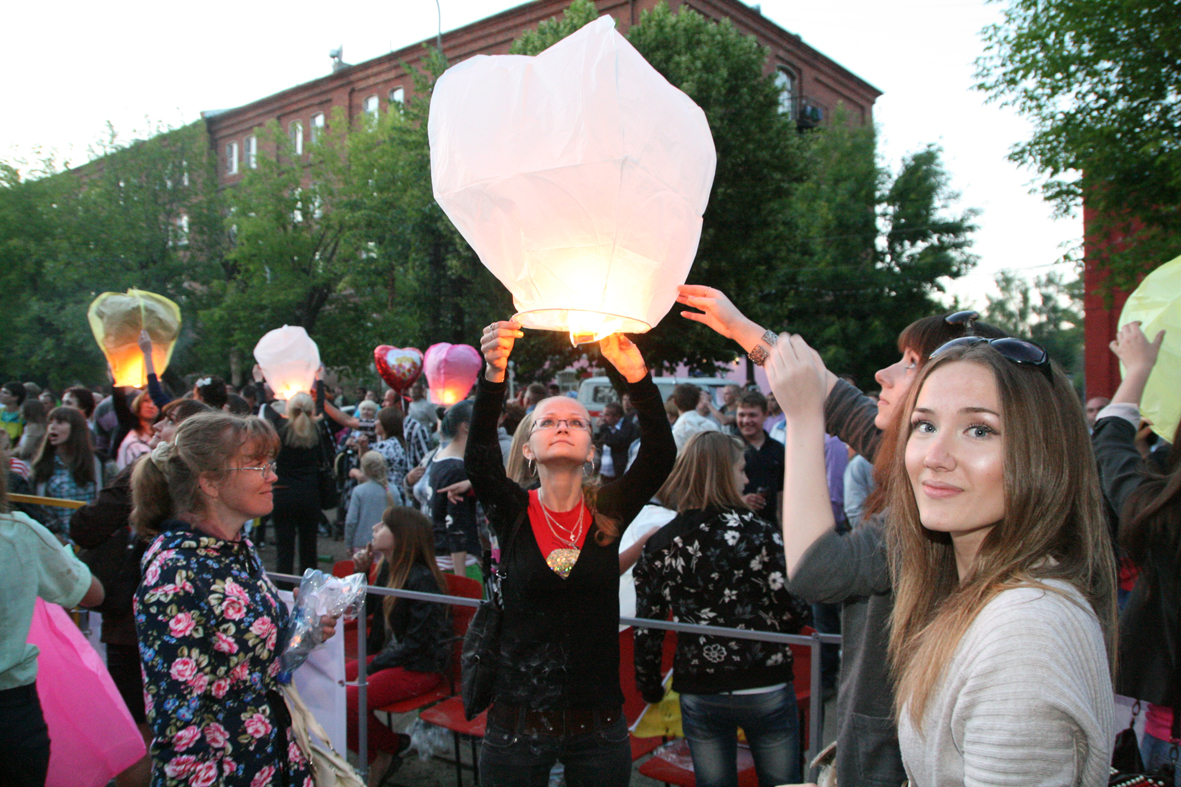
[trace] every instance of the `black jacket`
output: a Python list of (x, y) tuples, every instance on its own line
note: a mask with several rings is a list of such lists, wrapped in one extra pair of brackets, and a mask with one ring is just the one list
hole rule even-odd
[[(396, 667), (418, 672), (446, 673), (450, 662), (453, 631), (450, 621), (449, 607), (445, 604), (401, 598), (396, 601), (390, 619), (390, 632), (386, 628), (383, 605), (386, 596), (373, 594), (366, 597), (366, 614), (373, 613), (373, 623), (367, 638), (368, 652), (378, 654), (368, 667), (369, 673)], [(403, 590), (441, 594), (432, 570), (422, 564), (416, 564), (409, 570)], [(374, 584), (385, 587), (389, 577), (388, 566), (383, 566)]]
[[(1150, 545), (1150, 555), (1120, 616), (1118, 668), (1115, 689), (1119, 694), (1174, 708), (1181, 708), (1181, 655), (1176, 651), (1181, 644), (1181, 567), (1173, 560), (1176, 553), (1176, 536), (1163, 543)], [(1099, 467), (1101, 484), (1106, 500), (1117, 513), (1122, 513), (1125, 502), (1147, 477), (1143, 460), (1134, 445), (1136, 427), (1122, 417), (1107, 417), (1098, 421), (1091, 436)]]
[[(619, 680), (619, 540), (603, 545), (596, 542), (597, 524), (591, 524), (579, 557), (566, 580), (547, 567), (527, 518), (520, 526), (514, 544), (508, 544), (510, 531), (528, 507), (528, 493), (506, 477), (497, 436), (497, 422), (504, 400), (505, 384), (490, 383), (480, 376), (464, 462), (475, 491), (500, 541), (505, 578), (502, 585), (504, 609), (494, 700), (544, 710), (571, 708), (619, 708), (624, 702)], [(661, 486), (675, 462), (676, 449), (657, 386), (647, 376), (628, 388), (641, 420), (641, 448), (633, 467), (618, 479), (599, 488), (597, 510), (626, 526)]]
[(622, 476), (626, 469), (629, 451), (632, 442), (639, 437), (639, 427), (629, 420), (625, 418), (620, 420), (616, 428), (608, 426), (605, 422), (601, 424), (594, 437), (594, 442), (599, 452), (600, 458), (598, 462), (600, 468), (602, 463), (601, 456), (604, 451), (610, 451), (613, 464), (613, 477)]

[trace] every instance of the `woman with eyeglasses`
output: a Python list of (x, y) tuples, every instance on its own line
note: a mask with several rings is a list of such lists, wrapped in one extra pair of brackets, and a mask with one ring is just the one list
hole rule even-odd
[(590, 476), (594, 453), (589, 413), (575, 398), (556, 396), (541, 400), (533, 411), (533, 427), (520, 451), (538, 476), (539, 488), (527, 491), (506, 477), (496, 428), (504, 400), (507, 362), (516, 340), (523, 336), (519, 322), (501, 321), (484, 329), (480, 347), (488, 364), (479, 382), (465, 458), (471, 483), (500, 541), (504, 611), (496, 679), (479, 763), (482, 787), (545, 787), (554, 762), (563, 762), (569, 787), (613, 787), (629, 784), (632, 762), (619, 675), (619, 534), (663, 484), (674, 464), (676, 451), (659, 392), (636, 345), (616, 333), (600, 341), (601, 352), (627, 382), (629, 395), (640, 415), (641, 446), (636, 461), (620, 478), (599, 488)]
[[(143, 579), (135, 594), (135, 620), (144, 677), (146, 716), (152, 731), (152, 784), (156, 787), (208, 784), (243, 787), (311, 784), (312, 770), (287, 726), (287, 708), (277, 690), (281, 636), (289, 615), (251, 542), (242, 536), (244, 523), (273, 510), (272, 491), (276, 478), (274, 458), (280, 449), (279, 436), (266, 420), (206, 411), (183, 420), (171, 442), (162, 442), (136, 463), (132, 478), (132, 525), (139, 534), (157, 534), (142, 559)], [(333, 634), (335, 622), (327, 616), (320, 620), (325, 639)]]
[[(837, 533), (831, 507), (810, 515), (798, 515), (785, 493), (783, 529), (790, 592), (811, 603), (841, 603), (842, 621), (841, 667), (837, 701), (837, 744), (834, 764), (838, 783), (872, 787), (895, 787), (905, 779), (894, 716), (893, 693), (886, 644), (893, 599), (884, 535), (885, 511), (890, 482), (884, 469), (890, 465), (892, 441), (882, 439), (896, 428), (896, 418), (913, 382), (933, 352), (944, 343), (971, 333), (986, 337), (1004, 336), (999, 330), (976, 320), (976, 312), (960, 312), (945, 316), (930, 316), (911, 323), (898, 335), (899, 360), (874, 374), (882, 390), (877, 403), (825, 369), (824, 433), (835, 435), (874, 465), (876, 489), (866, 501), (861, 525), (844, 533)], [(682, 312), (685, 317), (704, 324), (741, 345), (756, 363), (763, 363), (777, 336), (745, 317), (720, 290), (696, 285), (680, 286), (679, 302), (698, 310)], [(776, 397), (786, 414), (787, 391), (774, 390)], [(823, 453), (823, 433), (817, 444)], [(819, 488), (828, 488), (822, 477)]]
[[(890, 434), (887, 542), (895, 600), (889, 632), (889, 650), (896, 681), (895, 702), (902, 756), (911, 785), (1105, 785), (1113, 742), (1112, 671), (1116, 617), (1114, 563), (1083, 411), (1066, 377), (1037, 345), (1013, 338), (962, 337), (935, 351), (900, 404), (900, 428)], [(767, 373), (788, 414), (786, 518), (818, 517), (827, 505), (822, 476), (815, 471), (824, 424), (825, 370), (818, 354), (797, 337), (783, 335), (769, 352)]]

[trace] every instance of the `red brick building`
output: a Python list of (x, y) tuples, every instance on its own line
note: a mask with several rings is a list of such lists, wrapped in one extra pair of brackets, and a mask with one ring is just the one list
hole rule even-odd
[[(402, 63), (418, 66), (434, 38), (358, 64), (338, 67), (330, 74), (235, 109), (203, 113), (214, 149), (218, 153), (221, 184), (234, 184), (257, 158), (259, 128), (273, 119), (290, 135), (298, 153), (308, 146), (317, 128), (327, 123), (335, 107), (346, 108), (349, 118), (386, 111), (391, 103), (402, 101), (414, 86)], [(783, 105), (802, 128), (824, 124), (840, 104), (854, 122), (872, 123), (872, 105), (881, 92), (739, 0), (667, 0), (672, 11), (687, 7), (712, 20), (730, 19), (738, 31), (754, 37), (771, 52), (766, 69), (775, 73), (783, 91)], [(571, 0), (535, 0), (442, 35), (442, 49), (452, 64), (479, 54), (506, 54), (515, 38), (544, 20), (561, 15)], [(625, 34), (658, 0), (594, 0), (600, 13), (615, 16), (618, 31)]]

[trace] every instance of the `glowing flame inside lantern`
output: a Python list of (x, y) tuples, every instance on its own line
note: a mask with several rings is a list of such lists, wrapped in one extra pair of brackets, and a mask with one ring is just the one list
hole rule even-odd
[(431, 402), (449, 406), (463, 400), (470, 391), (475, 382), (482, 364), (482, 357), (476, 349), (467, 345), (452, 345), (448, 343), (439, 343), (429, 347), (424, 355), (423, 372), (428, 382)]
[(168, 365), (181, 322), (179, 307), (172, 301), (160, 295), (137, 289), (131, 289), (124, 293), (103, 293), (92, 302), (88, 311), (88, 320), (95, 338), (107, 359), (117, 386), (144, 387), (147, 383), (145, 365), (138, 341), (141, 330), (146, 330), (151, 340), (153, 365), (157, 374), (162, 374)]
[[(630, 325), (636, 321), (596, 312), (568, 310), (565, 317), (565, 324), (568, 328), (572, 345), (576, 347), (582, 344), (597, 342), (613, 333), (629, 330), (634, 332), (647, 331), (648, 325), (640, 328)], [(520, 320), (522, 315), (514, 315), (514, 319)]]

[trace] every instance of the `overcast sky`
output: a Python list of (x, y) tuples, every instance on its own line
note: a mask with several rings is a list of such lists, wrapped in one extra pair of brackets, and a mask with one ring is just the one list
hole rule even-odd
[[(356, 63), (434, 36), (439, 22), (434, 0), (344, 0), (331, 4), (301, 0), (278, 3), (246, 3), (212, 0), (189, 6), (144, 1), (97, 3), (66, 0), (50, 7), (18, 2), (5, 10), (7, 28), (22, 34), (6, 36), (0, 59), (7, 118), (0, 141), (0, 157), (36, 159), (38, 147), (76, 164), (86, 160), (88, 145), (104, 136), (108, 120), (124, 139), (142, 136), (154, 124), (182, 125), (197, 119), (202, 110), (235, 107), (330, 73), (329, 50), (343, 44), (345, 61)], [(1036, 276), (1055, 269), (1070, 272), (1069, 266), (1053, 266), (1067, 246), (1079, 243), (1082, 218), (1052, 221), (1050, 206), (1028, 192), (1034, 175), (1005, 161), (1009, 146), (1028, 137), (1028, 125), (1012, 112), (984, 102), (986, 96), (973, 90), (973, 62), (982, 50), (980, 29), (999, 17), (999, 6), (978, 0), (762, 0), (761, 13), (884, 92), (874, 108), (883, 160), (895, 169), (903, 156), (933, 142), (941, 145), (954, 188), (961, 193), (960, 206), (982, 209), (974, 251), (982, 259), (976, 271), (950, 288), (965, 303), (979, 305), (999, 269), (1017, 269)], [(444, 33), (520, 3), (513, 0), (440, 0)]]

